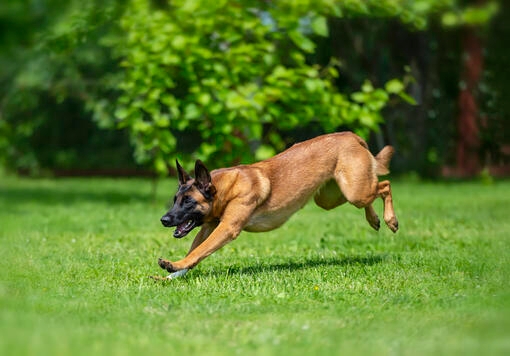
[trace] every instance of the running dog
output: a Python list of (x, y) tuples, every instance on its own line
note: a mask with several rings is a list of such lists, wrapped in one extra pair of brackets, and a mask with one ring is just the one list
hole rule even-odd
[(159, 266), (171, 273), (167, 280), (184, 274), (209, 255), (237, 238), (241, 231), (262, 232), (278, 228), (285, 222), (313, 196), (316, 204), (327, 211), (347, 202), (358, 208), (364, 208), (366, 220), (377, 231), (380, 227), (380, 221), (371, 203), (379, 196), (384, 202), (384, 221), (391, 231), (396, 232), (399, 226), (394, 211), (389, 180), (379, 182), (377, 177), (389, 173), (388, 166), (394, 151), (391, 146), (385, 146), (375, 157), (371, 154), (365, 141), (352, 132), (340, 132), (320, 136), (294, 145), (283, 152), (269, 159), (252, 164), (219, 169), (209, 172), (202, 162), (197, 159), (193, 178), (176, 162), (179, 184), (173, 206), (160, 220), (165, 227), (176, 227), (173, 236), (180, 239), (196, 227), (201, 226), (185, 258), (175, 262), (159, 259)]

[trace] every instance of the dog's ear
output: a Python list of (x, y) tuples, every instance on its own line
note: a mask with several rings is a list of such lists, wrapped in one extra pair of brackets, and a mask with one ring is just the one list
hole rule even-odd
[(211, 198), (215, 194), (216, 190), (212, 183), (210, 174), (208, 170), (203, 163), (198, 159), (195, 164), (195, 183), (199, 190), (203, 193), (206, 198)]
[(185, 171), (179, 163), (177, 159), (176, 160), (176, 167), (178, 174), (178, 178), (180, 186), (181, 185), (185, 184), (186, 182), (192, 179), (189, 174)]

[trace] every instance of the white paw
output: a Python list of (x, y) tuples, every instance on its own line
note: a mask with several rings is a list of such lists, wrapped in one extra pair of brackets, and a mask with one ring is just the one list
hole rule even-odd
[(174, 272), (167, 276), (166, 279), (174, 279), (183, 276), (187, 273), (189, 269), (183, 269), (176, 272)]

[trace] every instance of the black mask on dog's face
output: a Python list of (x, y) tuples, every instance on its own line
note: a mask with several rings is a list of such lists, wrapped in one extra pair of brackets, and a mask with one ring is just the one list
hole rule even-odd
[(161, 219), (162, 224), (166, 227), (171, 227), (176, 226), (173, 236), (177, 238), (181, 238), (185, 236), (196, 227), (202, 225), (205, 219), (210, 212), (212, 207), (212, 201), (215, 194), (216, 190), (211, 181), (210, 173), (201, 161), (197, 160), (195, 164), (195, 177), (194, 179), (187, 173), (184, 170), (176, 160), (176, 164), (179, 180), (179, 187), (174, 199), (174, 205)]

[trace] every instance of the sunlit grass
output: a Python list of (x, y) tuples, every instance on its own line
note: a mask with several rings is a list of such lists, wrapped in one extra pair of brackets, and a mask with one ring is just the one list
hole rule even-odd
[[(35, 180), (4, 178), (0, 181), (0, 238), (2, 251), (0, 282), (0, 355), (45, 354), (137, 354), (141, 352), (183, 352), (215, 354), (307, 354), (507, 354), (510, 350), (510, 294), (509, 281), (510, 222), (508, 218), (510, 182), (500, 182), (487, 186), (477, 183), (440, 184), (395, 182), (392, 189), (401, 231), (394, 235), (384, 225), (379, 232), (373, 231), (365, 221), (363, 212), (347, 205), (328, 212), (309, 204), (280, 229), (267, 233), (256, 234), (244, 233), (234, 242), (204, 261), (184, 278), (163, 283), (155, 283), (147, 276), (164, 273), (157, 265), (157, 257), (179, 259), (187, 252), (192, 236), (178, 241), (158, 223), (175, 188), (175, 181), (161, 182), (155, 202), (151, 196), (151, 182), (144, 180), (83, 179)], [(383, 215), (378, 201), (375, 209)]]

